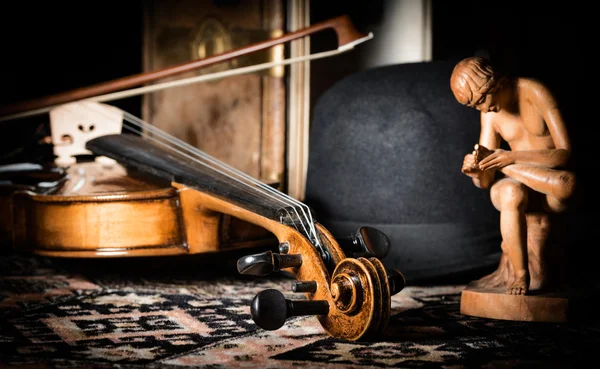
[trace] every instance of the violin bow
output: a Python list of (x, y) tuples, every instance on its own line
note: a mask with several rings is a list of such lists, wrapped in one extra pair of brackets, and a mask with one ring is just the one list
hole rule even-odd
[[(366, 35), (358, 31), (347, 15), (342, 15), (281, 36), (204, 58), (157, 70), (138, 74), (35, 99), (20, 102), (0, 107), (0, 122), (44, 113), (59, 105), (80, 100), (99, 102), (103, 102), (115, 100), (179, 86), (219, 79), (230, 76), (254, 72), (278, 66), (323, 58), (339, 54), (351, 50), (357, 45), (373, 38), (372, 32)], [(230, 70), (151, 85), (141, 86), (158, 80), (206, 67), (307, 36), (329, 29), (336, 32), (338, 43), (337, 49), (304, 56), (265, 63)]]

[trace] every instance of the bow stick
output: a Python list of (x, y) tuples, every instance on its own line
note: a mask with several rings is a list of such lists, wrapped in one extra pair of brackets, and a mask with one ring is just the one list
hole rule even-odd
[[(318, 59), (336, 55), (351, 50), (357, 45), (374, 37), (372, 33), (365, 35), (357, 30), (347, 15), (342, 15), (278, 37), (201, 59), (154, 71), (134, 75), (94, 85), (0, 107), (0, 122), (44, 113), (59, 105), (80, 100), (99, 102), (111, 101), (174, 87), (218, 79), (230, 76), (248, 73), (271, 68), (277, 66)], [(204, 75), (198, 76), (146, 86), (133, 88), (164, 78), (203, 68), (287, 42), (295, 40), (328, 29), (333, 29), (337, 35), (338, 43), (337, 49), (299, 57), (286, 59)]]

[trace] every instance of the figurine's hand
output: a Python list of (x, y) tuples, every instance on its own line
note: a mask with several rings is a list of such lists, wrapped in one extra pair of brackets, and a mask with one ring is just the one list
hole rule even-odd
[(478, 166), (476, 159), (476, 154), (474, 150), (473, 153), (472, 153), (465, 155), (462, 166), (461, 171), (465, 174), (471, 177), (475, 177), (478, 176), (481, 171)]
[(489, 149), (486, 147), (479, 144), (475, 144), (472, 153), (466, 155), (463, 162), (462, 172), (467, 175), (474, 178), (480, 175), (487, 168), (481, 167), (481, 162), (488, 158), (488, 157), (494, 153), (494, 151)]
[(482, 170), (495, 169), (499, 169), (509, 165), (515, 163), (515, 158), (513, 152), (501, 149), (497, 149), (492, 152), (484, 158), (479, 160), (479, 168)]
[[(480, 164), (482, 160), (486, 158), (490, 155), (494, 153), (494, 151), (489, 149), (488, 148), (484, 146), (479, 144), (475, 144), (473, 154), (475, 155), (476, 163)], [(484, 168), (478, 167), (482, 170)]]

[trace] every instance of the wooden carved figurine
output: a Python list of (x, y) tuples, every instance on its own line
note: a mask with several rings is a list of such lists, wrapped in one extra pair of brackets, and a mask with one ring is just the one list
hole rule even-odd
[[(568, 304), (567, 293), (560, 289), (565, 285), (562, 254), (564, 246), (553, 231), (557, 229), (575, 189), (575, 173), (569, 167), (571, 144), (567, 129), (556, 100), (549, 89), (537, 80), (500, 74), (486, 59), (479, 57), (468, 57), (456, 64), (450, 79), (450, 87), (458, 102), (481, 112), (481, 128), (479, 141), (472, 152), (463, 157), (462, 172), (471, 178), (476, 187), (489, 190), (492, 203), (500, 213), (500, 223), (502, 255), (498, 269), (491, 274), (469, 284), (461, 295), (461, 314), (500, 319), (527, 321), (565, 321)], [(507, 150), (500, 148), (503, 142), (509, 146)]]

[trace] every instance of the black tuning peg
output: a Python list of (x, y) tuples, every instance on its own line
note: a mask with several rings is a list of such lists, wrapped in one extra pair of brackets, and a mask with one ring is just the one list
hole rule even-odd
[(302, 258), (300, 254), (282, 254), (274, 253), (271, 251), (266, 251), (266, 252), (250, 255), (240, 258), (237, 262), (238, 273), (246, 275), (264, 276), (288, 267), (297, 267), (302, 265)]
[(386, 269), (387, 274), (388, 276), (388, 280), (390, 288), (390, 293), (392, 296), (396, 294), (402, 290), (406, 285), (406, 280), (404, 276), (400, 271), (393, 269)]
[(283, 326), (287, 318), (295, 316), (312, 315), (324, 315), (329, 313), (329, 305), (327, 301), (304, 300), (288, 300), (280, 291), (273, 289), (266, 289), (257, 294), (252, 301), (251, 306), (251, 316), (255, 323), (260, 327), (266, 330), (277, 330)]
[(390, 247), (390, 241), (386, 234), (376, 228), (370, 227), (362, 227), (348, 237), (336, 240), (340, 246), (348, 256), (357, 258), (358, 257), (374, 257), (380, 259), (384, 258), (388, 254)]

